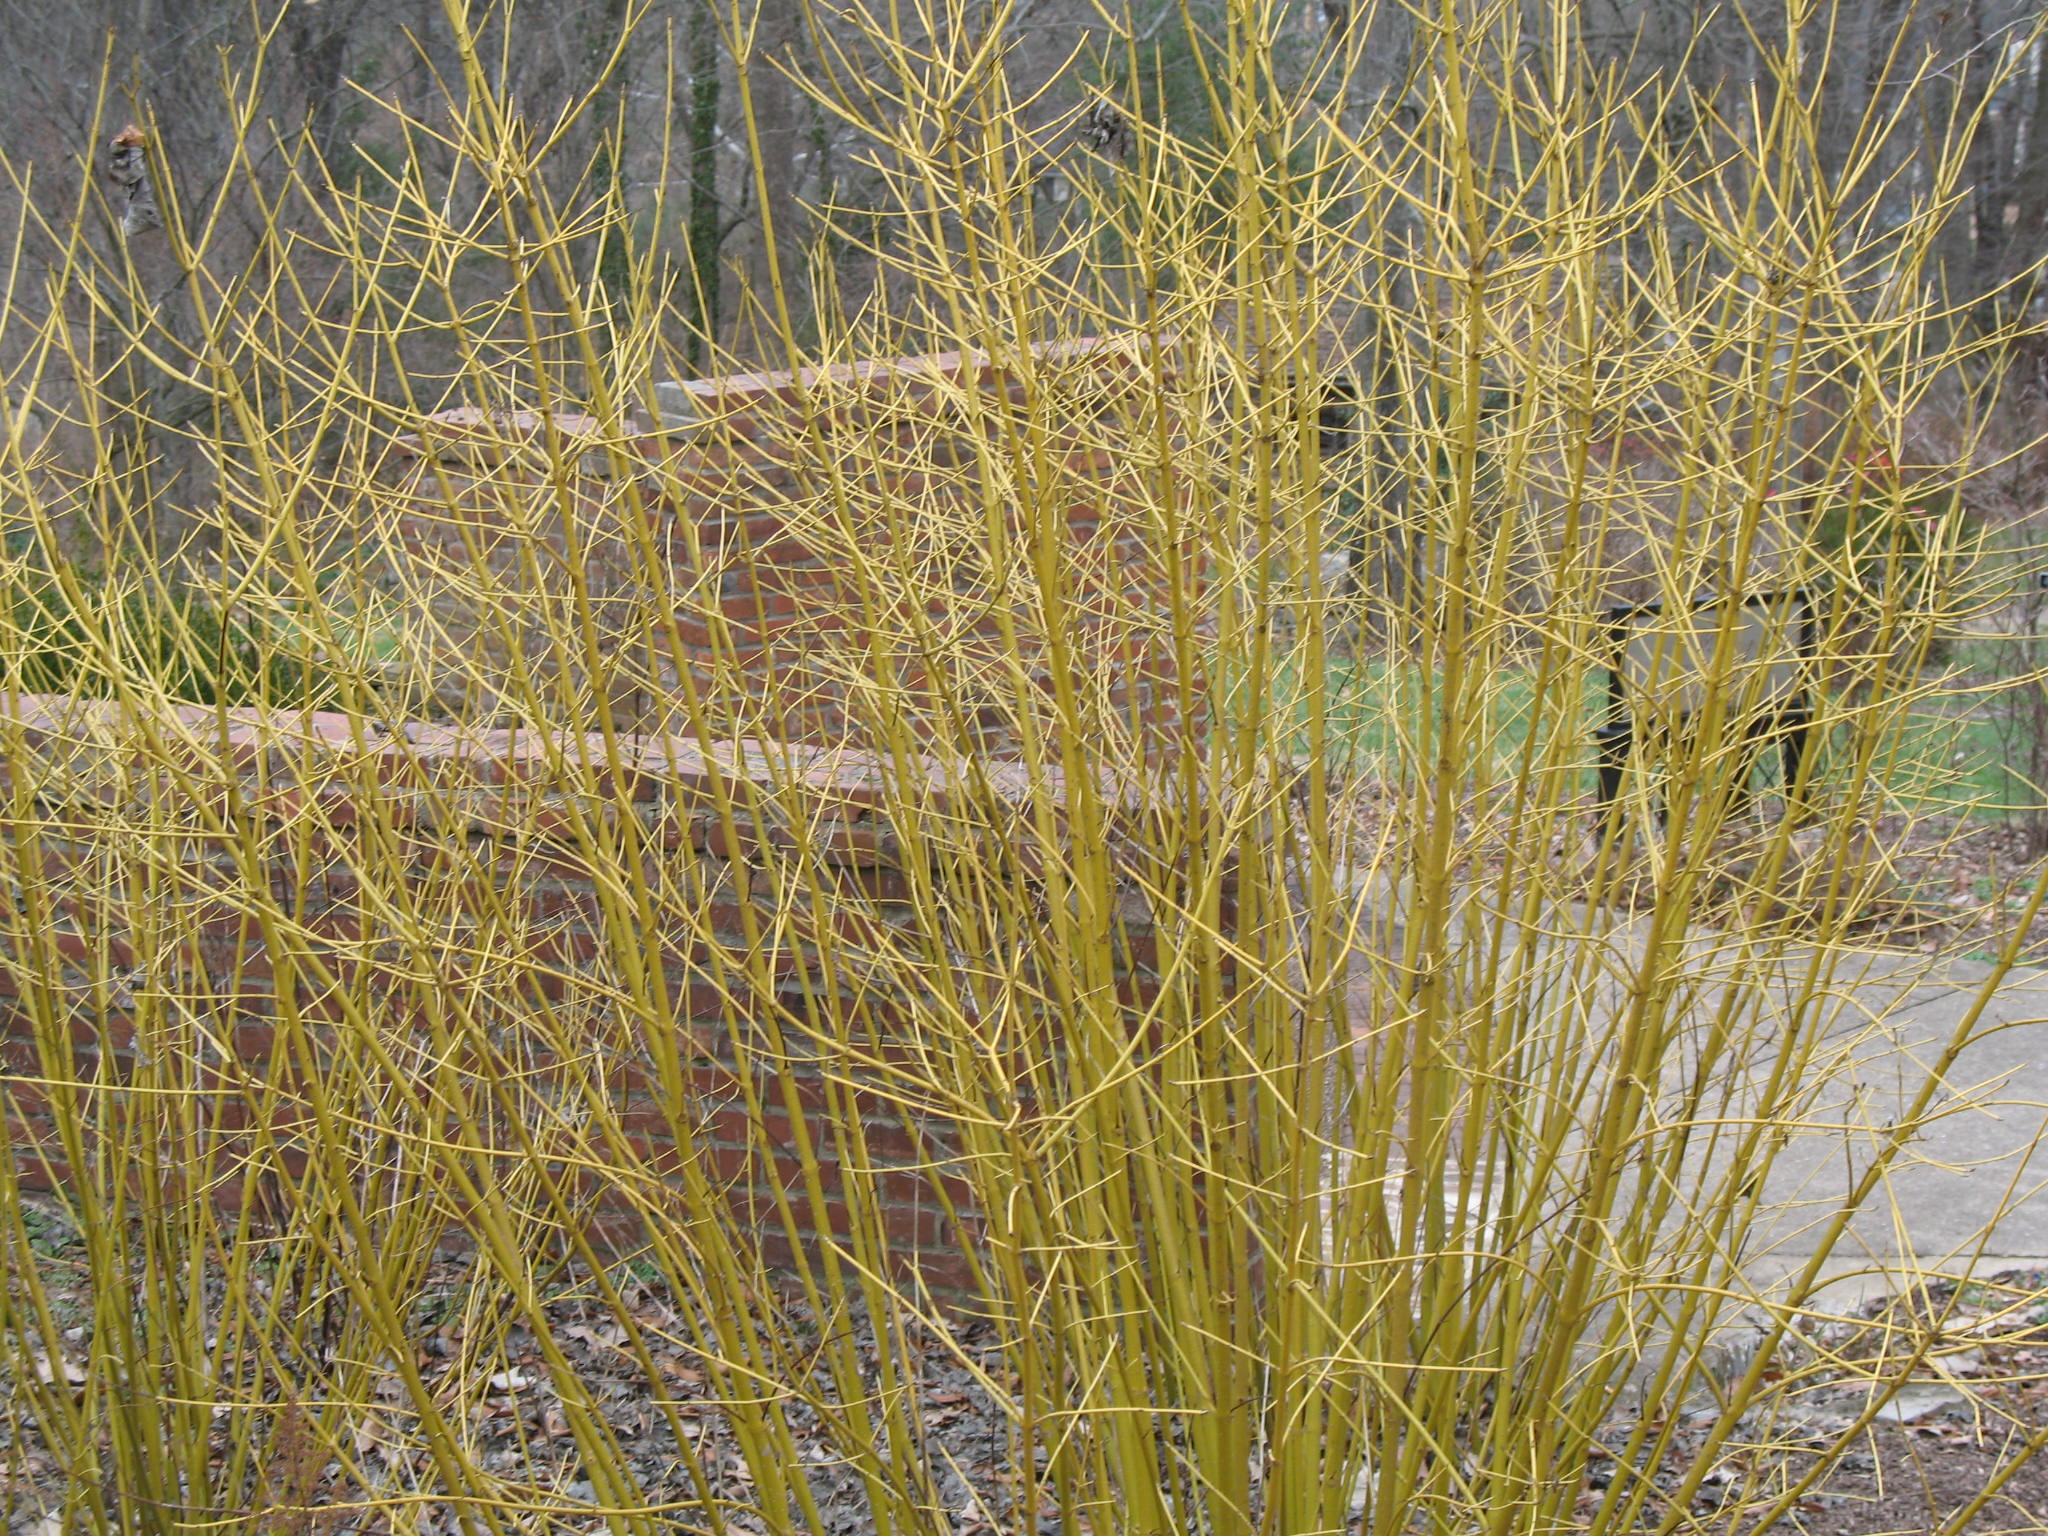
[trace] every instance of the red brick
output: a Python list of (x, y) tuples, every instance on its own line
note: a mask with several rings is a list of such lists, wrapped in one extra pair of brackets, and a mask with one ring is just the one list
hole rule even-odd
[(928, 1209), (942, 1214), (945, 1208), (938, 1196), (941, 1189), (958, 1214), (971, 1214), (977, 1207), (977, 1195), (972, 1183), (958, 1175), (914, 1170), (885, 1170), (859, 1177), (873, 1185), (877, 1198), (890, 1207)]
[(265, 1061), (272, 1055), (276, 1040), (276, 1027), (269, 1023), (252, 1021), (236, 1025), (233, 1034), (234, 1051), (240, 1060), (252, 1063)]
[(60, 929), (47, 935), (47, 941), (55, 954), (82, 967), (98, 970), (103, 967), (126, 970), (135, 966), (135, 952), (131, 944), (122, 936), (105, 932), (85, 933)]

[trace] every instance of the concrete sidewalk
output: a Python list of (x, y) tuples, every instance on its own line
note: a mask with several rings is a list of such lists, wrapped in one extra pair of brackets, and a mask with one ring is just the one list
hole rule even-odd
[[(1993, 992), (1929, 1112), (1930, 1117), (1833, 1248), (1822, 1269), (1830, 1304), (1899, 1288), (1906, 1276), (1927, 1273), (1986, 1276), (2020, 1267), (2048, 1267), (2048, 970), (2014, 970)], [(1828, 1058), (1817, 1105), (1786, 1137), (1764, 1190), (1765, 1207), (1743, 1253), (1742, 1274), (1765, 1292), (1804, 1267), (1818, 1247), (1827, 1220), (1901, 1117), (1982, 993), (1992, 966), (1874, 948), (1836, 955), (1817, 1026)], [(1641, 915), (1594, 923), (1583, 908), (1572, 906), (1538, 944), (1534, 968), (1587, 977), (1620, 1008), (1641, 955)], [(1360, 885), (1368, 915), (1394, 924), (1378, 931), (1382, 942), (1400, 935), (1401, 897), (1389, 887)], [(1698, 935), (1697, 975), (1723, 971), (1736, 936), (1708, 931)], [(1734, 1114), (1757, 1092), (1759, 1066), (1728, 1066)], [(1374, 1016), (1366, 963), (1353, 961), (1353, 1017), (1362, 1023)], [(1704, 1021), (1717, 995), (1711, 982), (1690, 1012)], [(1803, 969), (1796, 945), (1773, 969), (1787, 975)], [(1686, 1063), (1674, 1060), (1667, 1071), (1682, 1075)], [(1679, 1091), (1678, 1077), (1667, 1076), (1666, 1091)]]
[[(2048, 972), (2017, 969), (2006, 977), (1975, 1022), (1926, 1126), (1830, 1255), (1823, 1273), (1842, 1278), (1829, 1295), (1894, 1289), (1899, 1272), (1921, 1270), (1957, 1275), (2048, 1265)], [(1760, 1235), (1744, 1273), (1763, 1286), (1801, 1268), (1817, 1247), (1817, 1221), (1867, 1163), (1869, 1151), (1901, 1113), (1982, 992), (1992, 966), (1954, 961), (1930, 970), (1921, 956), (1866, 955), (1835, 1002), (1835, 1030), (1866, 1031), (1873, 1016), (1883, 1022), (1860, 1045), (1829, 1096), (1837, 1124), (1793, 1134), (1765, 1191), (1768, 1202), (1782, 1205)]]

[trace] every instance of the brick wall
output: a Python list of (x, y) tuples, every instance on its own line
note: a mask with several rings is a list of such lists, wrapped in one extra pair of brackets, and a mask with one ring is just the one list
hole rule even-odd
[(608, 434), (589, 416), (466, 409), (430, 416), (401, 447), (373, 561), (379, 581), (421, 596), (443, 632), (429, 637), (442, 707), (466, 719), (521, 713), (520, 690), (503, 682), (515, 653), (537, 660), (554, 690), (551, 716), (656, 732), (674, 729), (690, 689), (730, 711), (731, 730), (808, 743), (876, 740), (884, 692), (918, 730), (1000, 755), (1016, 743), (1019, 712), (1049, 703), (1056, 646), (1105, 730), (1131, 730), (1141, 741), (1202, 717), (1183, 693), (1163, 619), (1176, 578), (1167, 458), (1169, 397), (1136, 341), (1091, 339), (1037, 350), (1024, 370), (959, 353), (663, 386), (664, 429)]
[[(691, 1181), (725, 1203), (732, 1231), (777, 1265), (856, 1218), (877, 1225), (896, 1258), (942, 1290), (965, 1286), (975, 1213), (945, 1126), (866, 1086), (859, 1065), (917, 1051), (917, 1007), (890, 955), (943, 966), (959, 936), (924, 933), (908, 897), (913, 870), (880, 806), (894, 776), (938, 771), (843, 749), (413, 726), (384, 731), (344, 715), (179, 708), (138, 716), (111, 702), (0, 695), (0, 868), (16, 898), (0, 937), (5, 1096), (18, 1173), (30, 1186), (207, 1175), (217, 1203), (268, 1221), (325, 1178), (430, 1200), (459, 1228), (471, 1198), (425, 1177), (405, 1148), (469, 1122), (477, 1177), (516, 1209), (625, 1245)], [(1116, 915), (1122, 992), (1143, 999), (1158, 986), (1144, 905), (1127, 898)], [(993, 773), (974, 808), (945, 784), (923, 802), (997, 837), (1021, 781)], [(323, 1110), (347, 1126), (345, 1166), (310, 1163), (305, 1121)], [(824, 1185), (804, 1190), (793, 1148), (806, 1135), (822, 1150)], [(93, 1133), (67, 1142), (52, 1107), (61, 1098)], [(821, 1114), (832, 1096), (852, 1095), (857, 1113)], [(575, 1170), (594, 1157), (615, 1171), (605, 1180)]]

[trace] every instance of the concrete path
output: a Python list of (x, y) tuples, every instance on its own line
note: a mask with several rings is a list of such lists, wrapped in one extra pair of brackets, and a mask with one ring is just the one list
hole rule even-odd
[[(1934, 1109), (1936, 1115), (1833, 1252), (1824, 1272), (1844, 1277), (1839, 1290), (1881, 1291), (1901, 1269), (1986, 1275), (2017, 1267), (2048, 1266), (2048, 972), (2011, 972), (1976, 1020)], [(1982, 992), (1991, 966), (1957, 962), (1930, 971), (1920, 957), (1866, 956), (1837, 1001), (1838, 1029), (1863, 1031), (1878, 1017), (1883, 1026), (1861, 1042), (1830, 1099), (1835, 1125), (1794, 1134), (1765, 1193), (1781, 1205), (1747, 1267), (1751, 1280), (1764, 1285), (1801, 1266), (1816, 1249), (1816, 1218), (1867, 1162), (1869, 1150), (1901, 1113)]]
[[(1830, 1304), (1899, 1288), (1904, 1276), (1921, 1273), (1993, 1275), (2007, 1269), (2048, 1266), (2048, 971), (2010, 972), (1975, 1020), (1922, 1133), (1895, 1164), (1822, 1266)], [(1747, 1246), (1742, 1267), (1748, 1282), (1764, 1291), (1803, 1269), (1818, 1247), (1824, 1222), (1896, 1124), (1976, 1003), (1993, 968), (1900, 951), (1875, 950), (1837, 958), (1822, 1021), (1833, 1054), (1820, 1103), (1804, 1124), (1790, 1131), (1763, 1192), (1769, 1210)], [(1616, 1002), (1640, 954), (1637, 919), (1597, 924), (1599, 937), (1587, 938), (1586, 912), (1574, 908), (1542, 942), (1543, 964), (1571, 967), (1570, 951), (1592, 943)], [(1399, 921), (1401, 901), (1391, 889), (1361, 884), (1367, 911)], [(1354, 963), (1353, 1015), (1363, 1026), (1373, 1014), (1368, 966)], [(1702, 935), (1701, 972), (1715, 973), (1720, 936)], [(1710, 989), (1694, 1009), (1703, 1016), (1715, 994)]]

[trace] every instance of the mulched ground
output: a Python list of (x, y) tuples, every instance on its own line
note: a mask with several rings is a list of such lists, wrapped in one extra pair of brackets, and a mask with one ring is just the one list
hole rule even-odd
[[(1966, 1286), (1944, 1281), (1870, 1304), (1837, 1333), (1836, 1344), (1850, 1357), (1928, 1346), (1918, 1383), (1895, 1397), (1886, 1416), (1907, 1421), (1877, 1424), (1862, 1433), (1796, 1521), (1809, 1536), (1918, 1536), (1939, 1531), (2015, 1462), (2018, 1467), (1962, 1529), (1974, 1536), (2048, 1531), (2048, 1456), (2030, 1456), (2030, 1446), (2048, 1439), (2048, 1271), (2021, 1269)], [(1859, 1391), (1830, 1396), (1823, 1388), (1819, 1405), (1852, 1411), (1868, 1401)]]
[[(1871, 831), (1871, 843), (1885, 851), (1890, 865), (1889, 887), (1865, 924), (1874, 939), (1989, 961), (2009, 937), (2043, 871), (2041, 860), (2029, 856), (2023, 831), (2000, 821), (1881, 817)], [(2022, 945), (2022, 961), (2048, 964), (2048, 902)]]
[[(2024, 1454), (2025, 1431), (1958, 1410), (1945, 1410), (1937, 1416), (1906, 1427), (1889, 1426), (1868, 1432), (1862, 1447), (1850, 1454), (1793, 1523), (1810, 1536), (1933, 1536), (1951, 1514), (1975, 1499), (2010, 1461)], [(2048, 1529), (2048, 1458), (2029, 1459), (1964, 1529), (1972, 1536), (2037, 1536)]]
[[(2033, 854), (2021, 826), (2001, 820), (1894, 811), (1871, 817), (1843, 835), (1819, 823), (1796, 830), (1772, 880), (1765, 861), (1782, 807), (1775, 799), (1760, 802), (1755, 819), (1740, 819), (1726, 826), (1704, 860), (1703, 919), (1710, 924), (1733, 919), (1737, 909), (1799, 920), (1847, 916), (1847, 936), (1856, 941), (1960, 959), (1991, 960), (2000, 952), (2048, 866), (2048, 860)], [(1636, 842), (1633, 860), (1618, 867), (1601, 849), (1601, 810), (1588, 796), (1570, 834), (1551, 849), (1561, 892), (1590, 889), (1596, 870), (1608, 905), (1641, 911), (1657, 896), (1650, 863)], [(1382, 786), (1362, 781), (1354, 785), (1355, 853), (1362, 865), (1385, 846), (1389, 826), (1411, 810)], [(1498, 876), (1502, 854), (1487, 831), (1487, 814), (1461, 814), (1458, 827), (1475, 875)], [(2048, 966), (2048, 901), (2022, 942), (2020, 962)], [(1859, 893), (1855, 913), (1843, 914), (1840, 904), (1850, 889)]]
[[(1769, 1536), (2036, 1536), (2048, 1531), (2048, 1455), (2032, 1453), (2048, 1436), (2048, 1271), (2009, 1271), (1966, 1286), (1943, 1280), (1867, 1304), (1819, 1333), (1818, 1351), (1790, 1361), (1784, 1385), (1745, 1421), (1750, 1446), (1726, 1450), (1695, 1513), (1699, 1529), (1757, 1534), (1755, 1518), (1717, 1518), (1708, 1512), (1717, 1499), (1778, 1492), (1807, 1475), (1824, 1452), (1841, 1451), (1838, 1459), (1771, 1529)], [(1917, 1353), (1901, 1390), (1874, 1398), (1867, 1381), (1873, 1373), (1893, 1380)], [(2010, 1468), (1996, 1492), (1960, 1525), (1951, 1523)], [(1675, 1456), (1655, 1480), (1668, 1484), (1691, 1463)], [(1616, 1424), (1605, 1439), (1620, 1445), (1632, 1425)], [(1604, 1484), (1613, 1471), (1595, 1462), (1593, 1483)]]
[[(454, 1258), (433, 1265), (408, 1323), (421, 1378), (466, 1433), (465, 1461), (482, 1475), (479, 1490), (521, 1505), (538, 1497), (553, 1513), (529, 1528), (596, 1534), (614, 1527), (577, 1509), (601, 1502), (584, 1470), (546, 1362), (529, 1328), (466, 1320), (473, 1277), (467, 1260)], [(1002, 1362), (984, 1325), (963, 1325), (949, 1338), (921, 1336), (911, 1421), (923, 1444), (940, 1521), (962, 1536), (1013, 1528), (1006, 1492), (1012, 1468), (1006, 1415), (958, 1356), (982, 1359), (999, 1377)], [(548, 1329), (624, 1450), (642, 1502), (674, 1507), (678, 1528), (704, 1529), (703, 1494), (619, 1318), (572, 1277), (556, 1288), (545, 1311)], [(759, 1534), (770, 1527), (755, 1515), (755, 1476), (715, 1402), (686, 1319), (659, 1286), (624, 1266), (610, 1275), (670, 1397), (680, 1400), (679, 1425), (731, 1530)], [(439, 1485), (432, 1459), (407, 1435), (408, 1398), (394, 1375), (377, 1382), (373, 1403), (351, 1415), (358, 1481), (334, 1465), (315, 1468), (300, 1492), (314, 1503), (355, 1501)], [(38, 1431), (28, 1406), (0, 1373), (0, 1503), (8, 1530), (26, 1536), (70, 1536), (60, 1517), (68, 1473)], [(63, 1357), (39, 1363), (38, 1375), (84, 1382), (96, 1312), (75, 1238), (51, 1205), (33, 1203), (39, 1273), (64, 1336)], [(800, 1442), (823, 1536), (870, 1536), (875, 1528), (861, 1481), (837, 1460), (812, 1408), (791, 1403), (786, 1414)], [(454, 1536), (464, 1528), (451, 1506), (411, 1505), (405, 1526), (337, 1512), (310, 1529), (319, 1536)], [(855, 1324), (867, 1387), (879, 1394), (882, 1378), (870, 1330)], [(817, 1334), (800, 1306), (780, 1316), (798, 1340)], [(870, 1410), (862, 1408), (861, 1434), (873, 1428)], [(261, 1498), (253, 1483), (242, 1502)]]
[[(1744, 1422), (1750, 1447), (1726, 1449), (1690, 1513), (1689, 1531), (1753, 1535), (1754, 1522), (1737, 1513), (1745, 1487), (1755, 1494), (1805, 1472), (1823, 1446), (1835, 1444), (1869, 1400), (1857, 1376), (1900, 1350), (1926, 1349), (1927, 1358), (1881, 1423), (1873, 1424), (1769, 1536), (1933, 1536), (2048, 1424), (2048, 1271), (2011, 1273), (1961, 1290), (1947, 1282), (1868, 1305), (1821, 1333), (1832, 1367), (1816, 1371), (1816, 1355), (1789, 1373), (1778, 1397)], [(516, 1497), (545, 1489), (558, 1509), (548, 1529), (599, 1532), (605, 1522), (575, 1513), (595, 1500), (533, 1336), (522, 1328), (497, 1329), (488, 1349), (465, 1337), (459, 1303), (469, 1282), (468, 1265), (457, 1259), (438, 1266), (412, 1320), (419, 1367), (430, 1385), (464, 1408), (471, 1462)], [(967, 1536), (1060, 1536), (1057, 1520), (1022, 1521), (1011, 1497), (1013, 1460), (1004, 1406), (958, 1360), (962, 1351), (1002, 1379), (995, 1337), (969, 1323), (946, 1339), (928, 1336), (916, 1362), (913, 1416), (935, 1496), (929, 1524)], [(689, 1506), (698, 1496), (670, 1423), (657, 1409), (617, 1319), (592, 1306), (588, 1288), (570, 1284), (548, 1308), (548, 1325), (625, 1448), (643, 1499)], [(632, 1318), (655, 1344), (654, 1366), (683, 1404), (682, 1427), (736, 1531), (764, 1530), (747, 1512), (756, 1481), (708, 1391), (682, 1317), (653, 1285), (628, 1279), (623, 1290)], [(0, 1480), (10, 1530), (26, 1536), (67, 1536), (55, 1512), (62, 1505), (66, 1472), (45, 1447), (17, 1397), (0, 1401)], [(868, 1536), (875, 1528), (860, 1481), (836, 1461), (810, 1409), (793, 1414), (825, 1536)], [(60, 1219), (42, 1209), (39, 1263), (66, 1332), (66, 1355), (46, 1368), (73, 1374), (89, 1349), (94, 1309)], [(401, 1394), (390, 1390), (390, 1417), (360, 1416), (353, 1450), (370, 1483), (395, 1491), (434, 1481), (425, 1457), (405, 1441)], [(2048, 1455), (2026, 1464), (1961, 1531), (1962, 1536), (2048, 1532)], [(387, 1522), (338, 1515), (318, 1525), (320, 1536), (392, 1536)], [(1685, 1472), (1700, 1431), (1687, 1431), (1652, 1480), (1667, 1489)], [(410, 1530), (429, 1536), (460, 1529), (450, 1508), (417, 1505)], [(1582, 1507), (1588, 1514), (1618, 1470), (1613, 1456), (1591, 1462)], [(360, 1498), (370, 1489), (339, 1487), (327, 1467), (321, 1497)], [(1601, 1438), (1623, 1448), (1632, 1425), (1617, 1422)], [(861, 1336), (870, 1383), (878, 1381), (870, 1336)]]

